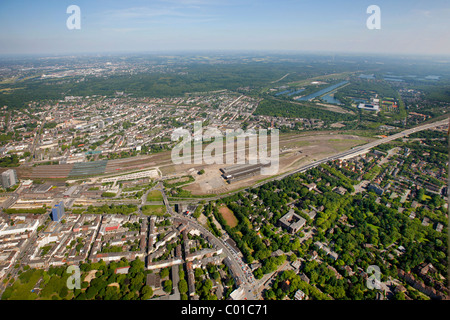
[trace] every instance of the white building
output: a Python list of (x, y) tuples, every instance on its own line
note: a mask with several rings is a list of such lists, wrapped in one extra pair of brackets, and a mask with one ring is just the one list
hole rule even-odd
[(295, 292), (294, 299), (297, 300), (304, 300), (305, 296), (306, 296), (304, 292), (300, 290), (298, 290)]
[(372, 105), (368, 104), (360, 103), (357, 108), (367, 110), (374, 111), (378, 112), (379, 110), (379, 105)]
[(13, 186), (18, 183), (18, 179), (17, 177), (16, 170), (12, 169), (11, 169), (4, 171), (1, 175), (1, 181), (2, 185), (5, 189), (10, 187)]
[(8, 224), (6, 223), (1, 223), (0, 226), (0, 236), (19, 233), (30, 231), (36, 231), (39, 225), (39, 221), (36, 219), (34, 219), (32, 220), (27, 221), (27, 223), (22, 223), (12, 226), (8, 226)]

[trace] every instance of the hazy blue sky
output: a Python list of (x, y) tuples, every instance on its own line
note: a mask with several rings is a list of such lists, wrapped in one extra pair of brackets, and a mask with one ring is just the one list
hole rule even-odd
[[(450, 54), (450, 1), (446, 0), (353, 0), (271, 0), (131, 0), (127, 1), (105, 0), (28, 0), (0, 0), (0, 54), (29, 53), (75, 53), (88, 52), (186, 50), (281, 50), (418, 54)], [(66, 10), (73, 3), (81, 8), (81, 30), (69, 30), (66, 26), (67, 15)], [(374, 4), (381, 8), (381, 30), (369, 30), (366, 26), (366, 21), (369, 16), (366, 12), (367, 7)]]

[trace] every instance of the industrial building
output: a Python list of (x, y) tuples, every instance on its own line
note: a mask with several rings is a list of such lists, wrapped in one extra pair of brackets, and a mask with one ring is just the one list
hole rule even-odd
[(360, 103), (358, 106), (359, 109), (374, 111), (379, 111), (379, 105), (375, 105)]
[(269, 164), (263, 164), (259, 163), (257, 164), (238, 164), (230, 166), (225, 168), (221, 168), (220, 170), (223, 174), (222, 175), (225, 180), (229, 183), (245, 179), (256, 175), (260, 173), (262, 168), (271, 165)]

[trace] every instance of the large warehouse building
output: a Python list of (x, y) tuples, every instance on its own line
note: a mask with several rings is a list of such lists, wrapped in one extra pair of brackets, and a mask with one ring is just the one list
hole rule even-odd
[(220, 170), (224, 179), (229, 183), (245, 179), (255, 175), (260, 174), (262, 167), (268, 166), (271, 164), (262, 164), (238, 164), (230, 166), (225, 168), (221, 168)]

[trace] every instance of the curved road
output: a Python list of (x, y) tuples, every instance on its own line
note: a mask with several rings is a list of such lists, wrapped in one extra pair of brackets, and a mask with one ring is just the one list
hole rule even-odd
[(223, 251), (230, 260), (233, 267), (233, 270), (237, 272), (236, 276), (242, 281), (241, 287), (243, 287), (246, 299), (253, 300), (259, 300), (259, 294), (255, 287), (255, 280), (251, 272), (244, 272), (243, 268), (249, 270), (247, 265), (236, 255), (222, 239), (215, 236), (193, 218), (184, 216), (184, 215), (174, 212), (170, 206), (168, 199), (163, 186), (161, 182), (159, 182), (158, 187), (163, 196), (163, 201), (166, 206), (167, 211), (171, 216), (180, 219), (188, 227), (198, 229), (203, 234), (209, 237), (215, 246), (222, 249)]

